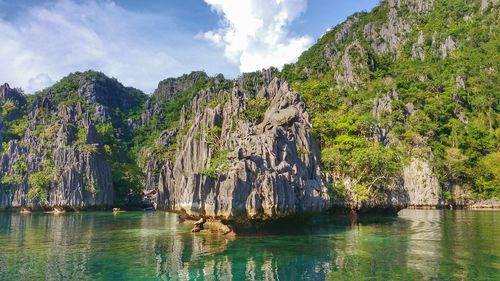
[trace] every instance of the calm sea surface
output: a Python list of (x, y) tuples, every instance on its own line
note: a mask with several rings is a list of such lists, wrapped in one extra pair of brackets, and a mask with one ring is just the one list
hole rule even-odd
[(0, 213), (0, 280), (500, 280), (500, 211), (402, 210), (397, 217), (363, 217), (354, 222), (347, 217), (331, 216), (318, 217), (304, 224), (282, 226), (257, 234), (245, 234), (232, 239), (213, 233), (190, 234), (190, 226), (178, 224), (176, 215), (160, 212), (133, 212), (116, 214), (96, 212), (69, 213), (64, 215), (36, 214), (26, 215)]

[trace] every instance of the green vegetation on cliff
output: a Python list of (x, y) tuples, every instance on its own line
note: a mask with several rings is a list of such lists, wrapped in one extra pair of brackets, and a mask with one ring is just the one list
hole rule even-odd
[[(355, 14), (323, 36), (293, 64), (286, 65), (280, 73), (276, 69), (245, 74), (237, 81), (227, 80), (222, 76), (210, 77), (202, 71), (162, 80), (153, 95), (148, 96), (136, 89), (123, 86), (115, 79), (94, 71), (72, 73), (51, 87), (26, 97), (26, 101), (6, 100), (0, 102), (0, 138), (4, 155), (10, 152), (9, 144), (16, 143), (16, 151), (10, 155), (15, 164), (4, 165), (0, 182), (1, 191), (7, 192), (14, 186), (27, 186), (29, 200), (45, 200), (58, 172), (52, 164), (43, 161), (51, 158), (55, 150), (60, 154), (60, 162), (70, 157), (77, 162), (84, 158), (99, 167), (111, 168), (112, 174), (102, 181), (112, 183), (118, 203), (141, 195), (146, 182), (153, 188), (166, 161), (174, 162), (183, 137), (191, 126), (193, 117), (189, 105), (200, 91), (207, 90), (214, 95), (199, 102), (200, 108), (224, 106), (229, 100), (228, 89), (237, 84), (249, 100), (245, 111), (234, 117), (260, 123), (271, 101), (255, 95), (275, 75), (285, 78), (305, 100), (312, 123), (312, 132), (320, 147), (322, 166), (331, 187), (334, 201), (350, 201), (357, 206), (378, 196), (388, 187), (400, 184), (405, 168), (418, 159), (431, 164), (432, 174), (425, 177), (437, 176), (440, 188), (438, 196), (444, 202), (458, 202), (460, 196), (470, 199), (500, 198), (500, 127), (500, 76), (499, 3), (482, 8), (481, 1), (447, 0), (387, 0), (371, 11)], [(228, 150), (216, 144), (222, 129), (216, 126), (210, 129), (200, 128), (198, 132), (212, 149), (212, 156), (199, 173), (214, 178), (228, 170)], [(99, 194), (100, 188), (93, 178), (95, 174), (79, 171), (78, 175), (85, 186), (84, 191), (93, 195)], [(107, 162), (101, 166), (92, 156), (99, 155)], [(63, 154), (69, 148), (78, 155)], [(28, 166), (26, 154), (33, 162)], [(63, 125), (60, 116), (67, 119)]]
[[(500, 174), (498, 170), (499, 157), (500, 119), (500, 36), (498, 4), (480, 10), (480, 1), (436, 0), (429, 12), (413, 11), (405, 4), (389, 6), (402, 1), (386, 1), (369, 13), (355, 14), (345, 23), (328, 32), (312, 47), (301, 55), (297, 63), (285, 66), (281, 73), (305, 99), (312, 117), (314, 135), (320, 142), (323, 164), (334, 177), (353, 179), (360, 193), (373, 193), (373, 187), (388, 184), (399, 175), (405, 163), (415, 157), (430, 158), (435, 172), (439, 175), (442, 189), (450, 196), (451, 187), (457, 186), (477, 198), (500, 197)], [(402, 41), (392, 49), (384, 39), (396, 39)], [(386, 29), (385, 37), (375, 32), (379, 26)], [(390, 9), (395, 9), (397, 17), (391, 19)], [(370, 38), (371, 34), (377, 35), (375, 41)], [(384, 106), (377, 108), (377, 101)], [(347, 27), (348, 33), (342, 33)]]

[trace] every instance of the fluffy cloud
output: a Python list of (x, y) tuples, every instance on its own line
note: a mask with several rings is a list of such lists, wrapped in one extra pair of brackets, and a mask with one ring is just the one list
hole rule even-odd
[(238, 64), (241, 72), (248, 72), (271, 66), (281, 67), (286, 63), (293, 62), (308, 47), (312, 44), (312, 38), (308, 36), (292, 36), (289, 30), (290, 24), (300, 16), (306, 9), (307, 0), (245, 0), (241, 1), (227, 0), (204, 0), (215, 12), (224, 17), (218, 29), (202, 33), (201, 37), (224, 49), (225, 56), (234, 63)]
[(218, 56), (212, 52), (218, 52), (216, 48), (210, 48), (210, 44), (194, 46), (193, 34), (187, 34), (179, 27), (172, 29), (161, 29), (163, 34), (158, 34), (159, 27), (176, 26), (174, 21), (166, 16), (127, 11), (111, 1), (84, 1), (61, 0), (43, 3), (39, 5), (27, 8), (8, 20), (0, 16), (0, 82), (8, 82), (14, 87), (23, 87), (28, 93), (44, 88), (71, 72), (95, 69), (117, 78), (126, 85), (137, 87), (148, 92), (152, 91), (160, 80), (170, 76), (174, 76), (200, 68), (202, 63), (224, 60), (222, 54)]
[[(141, 65), (145, 68), (137, 68), (137, 79), (141, 76), (142, 69), (150, 68), (158, 68), (159, 64), (172, 65), (176, 64), (175, 60), (161, 53), (158, 60), (147, 60), (154, 51), (149, 48), (142, 49), (138, 43), (133, 41), (131, 36), (126, 35), (126, 29), (143, 20), (140, 15), (130, 13), (118, 7), (111, 2), (99, 4), (95, 2), (87, 2), (79, 4), (71, 1), (58, 1), (55, 5), (30, 8), (13, 21), (0, 21), (0, 60), (3, 64), (0, 68), (0, 79), (24, 88), (29, 92), (38, 90), (52, 84), (55, 79), (59, 79), (70, 72), (78, 70), (97, 69), (118, 77), (123, 77), (128, 68)], [(139, 86), (145, 86), (143, 82), (130, 78), (123, 82)], [(128, 24), (123, 21), (118, 19), (128, 19)]]

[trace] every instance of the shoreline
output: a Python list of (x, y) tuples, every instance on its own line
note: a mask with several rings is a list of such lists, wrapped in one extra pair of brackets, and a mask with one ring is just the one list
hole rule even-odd
[[(451, 210), (500, 210), (500, 201), (492, 202), (478, 202), (468, 205), (450, 205), (436, 205), (410, 205), (405, 208), (391, 208), (381, 207), (363, 208), (359, 210), (355, 210), (348, 208), (343, 208), (336, 206), (322, 212), (294, 214), (287, 217), (281, 217), (261, 219), (254, 219), (250, 218), (242, 220), (257, 221), (270, 221), (294, 218), (299, 218), (310, 217), (319, 214), (351, 214), (355, 213), (359, 215), (397, 215), (398, 212), (405, 209), (430, 210), (450, 209)], [(204, 217), (202, 216), (191, 216), (178, 211), (158, 210), (146, 210), (142, 208), (133, 207), (129, 208), (115, 208), (107, 206), (103, 207), (85, 207), (83, 208), (62, 206), (50, 207), (33, 207), (18, 206), (14, 207), (6, 207), (0, 208), (0, 212), (9, 213), (22, 213), (26, 214), (33, 213), (59, 213), (98, 212), (111, 212), (116, 213), (133, 212), (161, 211), (179, 214), (182, 219), (187, 221), (194, 220), (195, 217)], [(242, 218), (233, 219), (223, 218), (211, 218), (220, 221), (227, 221), (240, 222)]]
[[(317, 219), (322, 220), (326, 217), (345, 219), (349, 219), (355, 222), (362, 219), (368, 219), (373, 216), (393, 217), (397, 217), (399, 213), (374, 211), (356, 212), (347, 209), (341, 210), (337, 209), (318, 213), (297, 214), (289, 217), (284, 217), (269, 219), (250, 219), (234, 218), (230, 219), (224, 218), (217, 218), (189, 215), (185, 213), (172, 211), (156, 210), (155, 211), (172, 214), (177, 216), (178, 224), (194, 226), (191, 231), (194, 235), (201, 233), (216, 233), (232, 239), (238, 236), (250, 233), (266, 233), (273, 230), (278, 230), (291, 225), (300, 225), (309, 223)], [(21, 216), (27, 216), (33, 214), (50, 214), (56, 216), (88, 212), (103, 212), (115, 215), (130, 212), (149, 212), (151, 211), (134, 209), (130, 210), (126, 210), (115, 208), (106, 210), (102, 209), (91, 209), (79, 210), (74, 208), (67, 211), (61, 208), (53, 210), (42, 209), (32, 210), (25, 208), (11, 208), (0, 210), (0, 212), (7, 213), (18, 214)], [(450, 211), (500, 211), (500, 205), (477, 205), (464, 208), (454, 208)], [(443, 206), (411, 206), (401, 210), (441, 210), (450, 209)]]

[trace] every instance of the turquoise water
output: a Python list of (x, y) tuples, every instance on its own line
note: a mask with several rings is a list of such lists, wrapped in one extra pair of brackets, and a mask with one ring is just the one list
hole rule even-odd
[(160, 212), (133, 212), (116, 214), (94, 212), (59, 215), (41, 214), (24, 215), (5, 213), (0, 213), (0, 280), (360, 280), (500, 280), (500, 211), (469, 211), (403, 210), (398, 217), (364, 217), (354, 221), (345, 217), (333, 216), (323, 216), (301, 226), (278, 227), (258, 234), (245, 234), (232, 239), (213, 233), (190, 234), (190, 226), (178, 224), (176, 215)]

